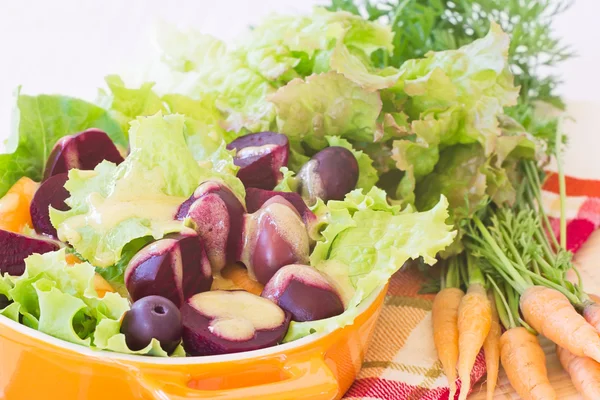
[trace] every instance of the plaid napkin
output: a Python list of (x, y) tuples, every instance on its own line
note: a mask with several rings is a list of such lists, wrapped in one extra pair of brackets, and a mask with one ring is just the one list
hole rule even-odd
[[(425, 278), (414, 268), (400, 270), (392, 279), (381, 315), (360, 373), (355, 382), (346, 394), (345, 400), (367, 399), (372, 400), (444, 400), (449, 398), (449, 389), (434, 347), (431, 316), (433, 296), (417, 294)], [(600, 181), (584, 180), (567, 178), (567, 201), (568, 235), (567, 242), (569, 250), (576, 251), (592, 232), (600, 226)], [(556, 175), (550, 175), (545, 185), (544, 198), (544, 205), (548, 211), (553, 227), (558, 235), (559, 225), (558, 217), (560, 210), (558, 192), (558, 181)], [(482, 351), (478, 357), (471, 375), (472, 382), (478, 382), (485, 374), (485, 363)]]

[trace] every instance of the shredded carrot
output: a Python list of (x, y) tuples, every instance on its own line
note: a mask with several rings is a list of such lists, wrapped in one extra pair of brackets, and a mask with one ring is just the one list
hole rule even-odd
[(457, 376), (456, 367), (458, 359), (459, 350), (458, 345), (458, 309), (465, 292), (458, 288), (448, 287), (440, 291), (436, 296), (433, 303), (432, 312), (432, 317), (434, 337), (434, 343), (450, 388), (450, 398), (453, 398), (456, 391), (456, 380)]
[(570, 377), (577, 391), (587, 400), (596, 400), (600, 399), (600, 364), (586, 357), (577, 357), (564, 348), (557, 346), (556, 351), (561, 364)]
[(532, 286), (522, 293), (520, 301), (520, 307), (525, 320), (537, 331), (545, 336), (561, 347), (567, 349), (576, 356), (586, 356), (600, 362), (600, 337), (593, 327), (575, 310), (565, 295), (556, 290), (541, 286)]
[(84, 262), (79, 257), (74, 254), (70, 253), (69, 253), (65, 255), (65, 262), (66, 260), (67, 264), (72, 265), (78, 264)]
[(499, 370), (500, 352), (500, 339), (502, 332), (498, 314), (493, 296), (489, 293), (488, 298), (490, 302), (492, 314), (490, 330), (483, 345), (486, 363), (487, 375), (487, 400), (492, 400), (497, 382)]
[(548, 400), (557, 399), (556, 394), (548, 379), (544, 352), (535, 336), (522, 327), (518, 327), (507, 330), (500, 338), (501, 357), (502, 365), (512, 386), (519, 395), (525, 400)]
[(492, 315), (491, 306), (486, 294), (485, 288), (480, 283), (470, 284), (465, 296), (463, 297), (459, 307), (458, 314), (459, 350), (458, 373), (461, 380), (461, 386), (459, 400), (465, 400), (471, 387), (470, 375), (477, 356), (481, 349), (490, 330)]

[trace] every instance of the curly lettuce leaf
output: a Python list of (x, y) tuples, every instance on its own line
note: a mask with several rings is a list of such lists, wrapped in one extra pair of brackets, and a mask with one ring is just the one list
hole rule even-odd
[(54, 145), (61, 138), (68, 135), (75, 134), (90, 128), (97, 128), (106, 132), (117, 145), (126, 145), (125, 137), (118, 123), (102, 108), (82, 100), (65, 96), (46, 95), (30, 96), (17, 93), (16, 115), (18, 126), (13, 136), (10, 140), (13, 153), (0, 155), (0, 198), (21, 177), (26, 176), (37, 181), (41, 180), (45, 164)]
[(150, 117), (138, 117), (130, 129), (130, 140), (131, 154), (119, 166), (106, 162), (99, 164), (94, 171), (71, 170), (65, 187), (70, 194), (67, 204), (72, 208), (66, 212), (51, 209), (51, 221), (57, 229), (60, 239), (71, 244), (82, 257), (99, 267), (107, 267), (116, 263), (120, 258), (125, 245), (135, 239), (150, 236), (157, 239), (168, 233), (184, 230), (183, 222), (173, 220), (177, 208), (196, 188), (201, 181), (210, 174), (199, 166), (186, 145), (183, 133), (184, 127), (184, 117), (180, 115), (163, 116), (159, 113)]
[(120, 76), (116, 75), (110, 75), (104, 78), (109, 90), (108, 92), (100, 88), (98, 102), (103, 105), (108, 109), (110, 114), (120, 125), (123, 132), (127, 135), (130, 126), (130, 122), (134, 120), (139, 116), (148, 116), (153, 115), (160, 111), (166, 111), (159, 96), (153, 91), (154, 83), (149, 82), (143, 84), (138, 88), (127, 88)]
[(366, 91), (340, 74), (329, 72), (308, 77), (304, 80), (299, 79), (291, 81), (268, 98), (277, 108), (277, 121), (279, 132), (286, 134), (293, 141), (303, 140), (312, 147), (318, 149), (326, 145), (325, 135), (339, 136), (349, 139), (367, 141), (373, 141), (377, 125), (377, 118), (381, 109), (381, 100), (379, 94)]
[(225, 114), (224, 127), (235, 135), (249, 131), (254, 132), (274, 128), (276, 115), (273, 103), (266, 101), (266, 97), (278, 88), (297, 78), (303, 78), (312, 74), (330, 71), (329, 60), (336, 43), (364, 56), (360, 59), (371, 67), (370, 55), (376, 50), (391, 51), (393, 35), (389, 27), (343, 12), (330, 12), (322, 8), (315, 8), (314, 12), (308, 16), (286, 15), (274, 15), (266, 19), (245, 35), (242, 40), (229, 47), (218, 39), (192, 31), (183, 33), (165, 25), (159, 35), (158, 40), (163, 52), (163, 59), (171, 69), (167, 74), (172, 82), (164, 91), (184, 94), (196, 98), (208, 94), (215, 94), (217, 107)]
[(270, 80), (287, 82), (293, 78), (306, 76), (313, 72), (325, 72), (329, 70), (327, 65), (330, 54), (336, 44), (349, 47), (369, 57), (377, 49), (392, 50), (393, 34), (388, 26), (369, 21), (353, 14), (342, 12), (333, 12), (317, 7), (311, 15), (304, 16), (290, 15), (274, 15), (264, 20), (247, 35), (239, 46), (238, 52), (244, 53), (249, 66)]
[(434, 144), (479, 142), (490, 155), (494, 150), (496, 138), (501, 134), (497, 117), (503, 114), (503, 108), (516, 104), (519, 88), (514, 86), (507, 58), (509, 39), (497, 24), (492, 23), (488, 35), (456, 50), (427, 53), (426, 58), (406, 61), (400, 68), (400, 86), (408, 98), (406, 109), (413, 119), (418, 120), (428, 116), (433, 119), (438, 120), (438, 113), (449, 111), (462, 122), (451, 125), (454, 130), (440, 129), (437, 135), (430, 135), (429, 138), (420, 135), (427, 143)]
[(210, 94), (215, 96), (215, 104), (224, 115), (223, 125), (227, 131), (233, 132), (233, 138), (238, 133), (268, 130), (274, 121), (275, 113), (273, 105), (266, 100), (265, 96), (276, 91), (268, 80), (247, 66), (243, 56), (231, 50), (221, 41), (209, 35), (204, 35), (194, 31), (183, 32), (165, 25), (158, 36), (158, 41), (163, 54), (163, 59), (172, 68), (167, 75), (171, 75), (172, 82), (162, 92), (182, 94), (196, 99)]
[(293, 322), (284, 341), (291, 341), (312, 333), (328, 332), (351, 323), (358, 313), (357, 306), (371, 294), (386, 283), (394, 273), (400, 269), (407, 260), (421, 257), (430, 265), (436, 262), (435, 256), (453, 241), (456, 232), (452, 231), (452, 226), (445, 223), (448, 218), (448, 201), (442, 196), (438, 204), (427, 212), (416, 212), (409, 210), (395, 214), (382, 210), (362, 209), (352, 213), (347, 209), (338, 209), (333, 211), (338, 215), (323, 232), (325, 240), (318, 242), (311, 257), (311, 265), (330, 277), (338, 286), (346, 304), (346, 311), (338, 316), (322, 320), (302, 323)]
[(214, 96), (206, 96), (200, 99), (193, 99), (184, 95), (170, 94), (162, 98), (171, 113), (185, 115), (185, 135), (187, 144), (196, 161), (200, 162), (203, 171), (213, 178), (217, 178), (223, 181), (239, 196), (243, 199), (245, 191), (243, 184), (236, 177), (239, 167), (234, 164), (234, 152), (226, 149), (226, 139), (230, 138), (225, 130), (220, 126), (223, 116), (216, 106)]
[(18, 277), (10, 277), (13, 286), (9, 293), (10, 299), (18, 305), (25, 324), (40, 331), (63, 340), (86, 346), (93, 345), (93, 332), (98, 322), (106, 317), (118, 321), (129, 308), (128, 300), (114, 293), (108, 293), (100, 299), (94, 288), (94, 269), (88, 262), (69, 266), (65, 259), (65, 248), (59, 251), (43, 254), (34, 254), (26, 259), (26, 268), (24, 274)]

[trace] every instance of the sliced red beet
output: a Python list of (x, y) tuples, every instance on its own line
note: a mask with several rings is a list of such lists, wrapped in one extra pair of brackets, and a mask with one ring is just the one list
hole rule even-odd
[(68, 173), (62, 173), (53, 176), (44, 181), (35, 193), (30, 206), (30, 212), (34, 228), (38, 234), (44, 234), (57, 239), (57, 231), (51, 223), (49, 215), (49, 206), (61, 211), (65, 211), (69, 209), (65, 201), (69, 196), (69, 192), (63, 187), (68, 179)]
[(309, 239), (306, 227), (295, 207), (281, 196), (275, 196), (270, 199), (256, 212), (246, 216), (244, 228), (244, 245), (240, 261), (246, 265), (250, 277), (263, 284), (267, 283), (279, 268), (289, 264), (300, 263), (307, 263), (309, 254)]
[(13, 232), (9, 232), (4, 230), (0, 230), (0, 272), (15, 276), (21, 276), (25, 270), (25, 264), (24, 260), (29, 256), (35, 253), (43, 254), (49, 252), (59, 250), (59, 245), (53, 241), (21, 235)]
[(288, 329), (291, 316), (275, 304), (268, 300), (244, 291), (232, 291), (216, 290), (199, 294), (189, 299), (181, 310), (183, 325), (183, 338), (185, 350), (190, 354), (196, 356), (224, 354), (255, 350), (273, 346), (282, 341)]
[(179, 307), (189, 298), (198, 293), (210, 290), (213, 278), (209, 262), (201, 239), (192, 230), (191, 233), (172, 235), (154, 242), (140, 250), (130, 261), (125, 272), (125, 284), (132, 300), (136, 301), (142, 298), (153, 295), (161, 296), (170, 300)]
[(319, 320), (335, 316), (344, 312), (344, 304), (340, 295), (337, 290), (329, 280), (317, 270), (307, 265), (293, 264), (279, 269), (266, 285), (261, 296), (270, 299), (292, 315), (292, 320), (300, 322)]
[(100, 163), (105, 160), (118, 164), (122, 162), (123, 158), (119, 151), (108, 135), (104, 132), (98, 129), (93, 128), (71, 136), (64, 137), (56, 143), (47, 161), (44, 173), (44, 180), (54, 175), (65, 173), (74, 168), (85, 170), (92, 170)]
[(237, 176), (243, 183), (246, 188), (252, 187), (270, 190), (274, 188), (282, 178), (281, 167), (287, 166), (289, 154), (289, 144), (287, 136), (273, 132), (260, 132), (247, 135), (239, 138), (230, 143), (227, 147), (230, 151), (234, 149), (237, 151), (234, 162), (240, 169)]
[(238, 261), (242, 246), (242, 233), (245, 210), (243, 205), (230, 189), (220, 182), (208, 181), (201, 184), (190, 198), (181, 205), (176, 216), (177, 219), (189, 218), (189, 220), (198, 234), (203, 240), (209, 260), (214, 271), (218, 272), (228, 264)]

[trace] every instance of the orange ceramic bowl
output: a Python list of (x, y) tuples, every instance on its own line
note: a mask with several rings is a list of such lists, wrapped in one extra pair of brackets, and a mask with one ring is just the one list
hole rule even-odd
[(387, 290), (387, 286), (369, 297), (360, 307), (360, 314), (353, 324), (324, 335), (312, 335), (290, 343), (261, 350), (231, 355), (166, 359), (101, 352), (62, 341), (26, 327), (6, 318), (0, 317), (0, 399), (13, 400), (76, 400), (138, 399), (161, 400), (204, 399), (338, 399), (348, 390), (360, 368)]

